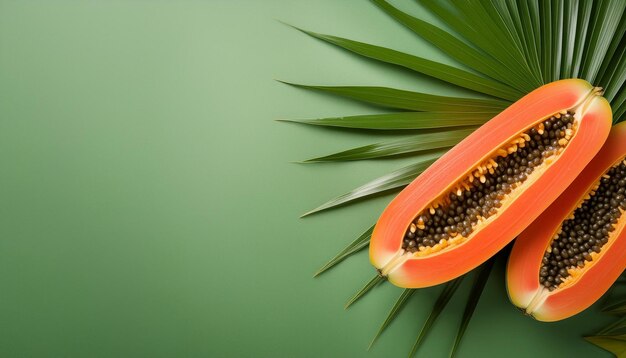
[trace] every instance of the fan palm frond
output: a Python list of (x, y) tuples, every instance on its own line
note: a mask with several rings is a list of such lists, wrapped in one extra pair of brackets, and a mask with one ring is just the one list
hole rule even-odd
[[(296, 87), (351, 99), (394, 111), (389, 113), (315, 119), (285, 120), (302, 124), (366, 130), (373, 135), (382, 131), (409, 134), (402, 138), (359, 147), (305, 161), (310, 162), (331, 162), (351, 160), (386, 159), (399, 155), (415, 157), (415, 163), (380, 177), (326, 202), (302, 216), (364, 200), (376, 194), (392, 192), (404, 187), (451, 147), (471, 133), (475, 128), (512, 103), (542, 84), (565, 78), (582, 78), (605, 89), (605, 96), (611, 102), (615, 123), (626, 119), (626, 32), (625, 1), (603, 0), (558, 0), (550, 1), (528, 0), (420, 0), (420, 4), (446, 26), (439, 26), (401, 9), (384, 0), (371, 0), (379, 9), (421, 38), (431, 43), (453, 60), (463, 65), (464, 69), (386, 47), (296, 28), (303, 33), (361, 57), (402, 67), (464, 89), (472, 96), (464, 97), (451, 97), (376, 86), (330, 86), (287, 83)], [(490, 273), (493, 259), (477, 269), (461, 324), (451, 351), (451, 357), (456, 353)], [(617, 354), (626, 352), (626, 322), (624, 318), (587, 340)], [(421, 331), (411, 354), (415, 353), (432, 325), (461, 283), (460, 278), (447, 283), (430, 316)], [(315, 275), (321, 274), (367, 246), (372, 233), (372, 226), (324, 265)], [(415, 291), (404, 290), (371, 343), (387, 328)], [(348, 302), (349, 306), (382, 281), (376, 276)], [(608, 308), (609, 313), (626, 314), (625, 304), (621, 302)]]

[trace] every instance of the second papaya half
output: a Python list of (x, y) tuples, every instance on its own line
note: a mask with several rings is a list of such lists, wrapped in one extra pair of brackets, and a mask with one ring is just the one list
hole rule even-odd
[(599, 150), (609, 134), (612, 116), (609, 104), (601, 95), (601, 91), (584, 80), (570, 79), (553, 82), (539, 88), (524, 97), (479, 128), (438, 160), (403, 190), (388, 206), (379, 219), (373, 232), (370, 247), (370, 260), (381, 275), (397, 286), (411, 288), (433, 286), (455, 278), (475, 268), (505, 246), (545, 210), (570, 184)]
[(534, 222), (519, 236), (512, 250), (507, 269), (507, 288), (511, 301), (526, 313), (541, 321), (555, 321), (569, 317), (587, 308), (605, 293), (626, 267), (626, 214), (626, 121), (613, 127), (608, 139), (600, 151), (568, 189)]

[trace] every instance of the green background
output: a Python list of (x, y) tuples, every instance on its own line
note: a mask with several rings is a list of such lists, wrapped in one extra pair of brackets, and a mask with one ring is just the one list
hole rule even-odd
[[(279, 84), (274, 78), (310, 84), (379, 85), (448, 94), (461, 92), (406, 71), (364, 60), (310, 38), (276, 21), (281, 20), (310, 29), (379, 44), (435, 59), (446, 59), (438, 52), (392, 21), (367, 1), (157, 1), (0, 1), (0, 357), (405, 357), (438, 292), (439, 288), (420, 290), (371, 352), (364, 350), (401, 290), (385, 283), (345, 312), (344, 302), (373, 275), (365, 251), (315, 280), (311, 275), (325, 261), (372, 224), (390, 197), (383, 197), (302, 220), (297, 216), (327, 199), (410, 162), (410, 158), (342, 164), (303, 165), (292, 162), (394, 136), (311, 128), (273, 121), (280, 118), (304, 118), (371, 113), (377, 109)], [(611, 355), (579, 339), (611, 320), (596, 307), (566, 321), (547, 325), (523, 316), (507, 302), (501, 262), (492, 276), (463, 342), (460, 357), (607, 357)], [(422, 357), (444, 357), (450, 348), (463, 308), (470, 280), (466, 281), (419, 352)], [(411, 0), (399, 6), (428, 19)]]

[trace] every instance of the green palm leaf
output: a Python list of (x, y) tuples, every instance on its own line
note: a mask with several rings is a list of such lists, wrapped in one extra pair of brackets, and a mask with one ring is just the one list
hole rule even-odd
[(613, 111), (613, 125), (614, 125), (625, 120), (626, 120), (626, 95), (624, 95), (620, 94), (620, 96), (614, 100), (612, 105)]
[(526, 52), (523, 39), (523, 34), (518, 31), (517, 23), (514, 19), (514, 14), (508, 6), (506, 1), (496, 1), (489, 4), (483, 4), (483, 6), (491, 17), (500, 21), (503, 28), (505, 28), (508, 33), (509, 38), (513, 41), (516, 47), (524, 54), (523, 58), (526, 58)]
[[(444, 27), (435, 25), (398, 9), (385, 0), (371, 0), (385, 13), (423, 39), (429, 42), (470, 70), (465, 70), (380, 46), (301, 30), (309, 35), (364, 57), (402, 67), (493, 98), (483, 99), (448, 97), (375, 86), (296, 86), (356, 100), (381, 107), (414, 112), (403, 112), (289, 121), (312, 125), (374, 130), (421, 131), (412, 136), (360, 147), (313, 159), (306, 162), (358, 160), (376, 158), (385, 159), (400, 155), (417, 155), (418, 162), (369, 182), (318, 207), (305, 215), (402, 188), (432, 163), (435, 159), (472, 132), (473, 127), (482, 123), (494, 114), (541, 84), (564, 78), (580, 77), (605, 88), (605, 95), (611, 104), (616, 122), (626, 119), (626, 30), (626, 1), (602, 0), (557, 0), (551, 1), (529, 0), (420, 0), (424, 7), (444, 23)], [(492, 269), (493, 258), (477, 271), (451, 354), (455, 355)], [(626, 318), (621, 318), (587, 340), (625, 358)], [(448, 283), (437, 300), (414, 345), (410, 355), (415, 354), (421, 343), (461, 283), (462, 277)], [(318, 271), (323, 273), (349, 256), (368, 246), (372, 231), (371, 227)], [(373, 340), (372, 345), (408, 302), (414, 290), (407, 289), (400, 295)], [(368, 293), (384, 279), (376, 276), (348, 302), (347, 307)], [(626, 314), (626, 300), (606, 307), (607, 312), (620, 315)]]
[(615, 314), (626, 314), (626, 300), (625, 300), (610, 305), (604, 308), (603, 307), (603, 311), (608, 313)]
[(574, 50), (576, 38), (577, 19), (579, 4), (578, 0), (572, 0), (568, 1), (564, 1), (563, 31), (562, 32), (563, 38), (562, 45), (561, 70), (560, 68), (561, 78), (568, 78), (572, 76), (572, 61), (574, 54)]
[(429, 333), (431, 328), (454, 294), (462, 282), (464, 275), (447, 283), (436, 301), (430, 314), (425, 323), (420, 331), (409, 355), (410, 358), (415, 355), (426, 335)]
[(603, 329), (597, 333), (598, 336), (602, 335), (603, 336), (609, 335), (626, 334), (626, 317), (623, 317), (618, 320)]
[(532, 27), (525, 24), (524, 20), (531, 21), (528, 19), (524, 19), (523, 16), (526, 12), (522, 13), (522, 9), (518, 7), (518, 4), (525, 3), (527, 7), (527, 2), (521, 2), (514, 0), (506, 0), (498, 8), (499, 2), (494, 2), (495, 5), (503, 18), (510, 18), (510, 24), (507, 25), (512, 33), (515, 33), (520, 40), (523, 53), (534, 76), (542, 82), (542, 78), (540, 66), (536, 51), (534, 34)]
[(338, 264), (350, 256), (363, 249), (369, 245), (370, 239), (374, 228), (374, 224), (372, 226), (346, 247), (336, 255), (328, 262), (317, 271), (313, 276), (316, 277), (330, 269)]
[(553, 71), (553, 50), (553, 36), (552, 34), (554, 25), (552, 15), (552, 1), (544, 1), (540, 2), (541, 16), (542, 50), (542, 66), (545, 83), (553, 81), (555, 77)]
[(404, 307), (408, 301), (411, 296), (418, 290), (415, 289), (404, 289), (404, 290), (391, 309), (387, 317), (383, 323), (370, 343), (368, 350), (374, 345), (378, 338), (397, 316)]
[(620, 47), (623, 47), (624, 43), (624, 35), (626, 32), (626, 17), (622, 17), (618, 28), (615, 34), (607, 51), (606, 57), (601, 66), (597, 78), (600, 79), (600, 84), (606, 87), (607, 78), (613, 75), (616, 71), (614, 65), (614, 63), (622, 57), (620, 54), (616, 53)]
[(490, 112), (480, 112), (458, 113), (453, 114), (440, 112), (402, 112), (398, 113), (379, 114), (369, 115), (362, 115), (343, 117), (335, 117), (316, 119), (304, 119), (298, 120), (288, 119), (284, 121), (312, 125), (359, 129), (382, 130), (402, 130), (433, 129), (437, 128), (478, 126), (483, 124), (496, 115), (498, 113)]
[(584, 78), (593, 83), (604, 59), (614, 34), (620, 22), (623, 13), (626, 6), (626, 2), (622, 1), (599, 0), (597, 4), (593, 24), (594, 24), (589, 44), (586, 50), (586, 54), (581, 75), (581, 78)]
[(395, 156), (403, 154), (413, 154), (441, 148), (449, 148), (455, 145), (474, 131), (475, 127), (470, 129), (461, 129), (420, 134), (397, 140), (388, 141), (359, 147), (320, 157), (310, 159), (305, 161), (306, 163), (319, 162), (351, 161)]
[[(494, 44), (492, 38), (487, 37), (488, 34), (480, 31), (480, 29), (476, 29), (469, 25), (467, 21), (461, 21), (463, 10), (456, 9), (450, 4), (445, 5), (446, 2), (438, 0), (428, 0), (421, 2), (424, 6), (435, 14), (458, 33), (467, 39), (471, 43), (491, 56), (499, 62), (503, 68), (512, 73), (516, 73), (523, 77), (529, 75), (519, 70), (519, 64), (507, 54), (503, 55)], [(491, 18), (486, 20), (491, 22)]]
[(463, 315), (461, 323), (451, 351), (450, 356), (452, 358), (456, 355), (462, 339), (472, 317), (487, 282), (496, 259), (496, 257), (493, 257), (478, 268), (474, 280)]
[(585, 337), (586, 340), (614, 354), (618, 358), (626, 358), (626, 335), (619, 335), (615, 336), (595, 336)]
[(383, 62), (400, 66), (455, 85), (481, 93), (490, 95), (494, 97), (513, 101), (519, 99), (522, 95), (522, 93), (506, 85), (486, 77), (433, 61), (394, 50), (334, 36), (317, 33), (300, 29), (299, 30), (313, 37), (335, 45), (357, 54)]
[(375, 287), (385, 280), (383, 276), (377, 275), (372, 278), (368, 283), (366, 283), (364, 287), (359, 290), (354, 296), (349, 299), (345, 305), (345, 309), (349, 308), (349, 307), (361, 298), (367, 293), (369, 292)]
[(536, 68), (543, 83), (546, 83), (541, 72), (541, 62), (540, 57), (542, 45), (541, 40), (540, 28), (539, 7), (538, 2), (534, 1), (519, 1), (517, 5), (520, 16), (523, 29), (525, 33), (525, 37), (527, 41), (528, 54), (529, 58), (528, 60), (532, 65), (532, 67)]
[(468, 45), (449, 33), (439, 28), (424, 21), (409, 15), (392, 6), (386, 0), (373, 0), (381, 9), (417, 34), (439, 48), (454, 59), (462, 61), (466, 65), (477, 71), (508, 85), (520, 91), (526, 91), (530, 88), (527, 79), (521, 75), (507, 70), (503, 68), (502, 64), (492, 58), (488, 55)]
[(552, 17), (551, 22), (552, 37), (551, 41), (552, 47), (551, 51), (553, 59), (551, 65), (552, 81), (562, 78), (560, 73), (563, 44), (563, 40), (564, 4), (564, 0), (556, 0), (548, 2), (552, 7), (551, 13)]
[(604, 95), (606, 99), (612, 102), (615, 97), (618, 93), (620, 89), (623, 85), (626, 79), (626, 42), (616, 53), (619, 59), (616, 61), (611, 61), (614, 69), (615, 67), (615, 71), (609, 74), (605, 80), (605, 85), (607, 89)]
[(305, 89), (314, 90), (349, 98), (363, 102), (387, 108), (399, 109), (417, 111), (448, 112), (460, 113), (469, 112), (499, 112), (511, 104), (511, 102), (497, 99), (483, 99), (452, 97), (435, 95), (383, 87), (359, 86), (315, 86), (298, 84), (281, 81), (286, 84)]
[(492, 5), (490, 1), (476, 1), (472, 2), (464, 1), (457, 1), (452, 4), (457, 8), (458, 12), (464, 15), (468, 24), (476, 29), (468, 34), (471, 34), (471, 41), (506, 65), (509, 70), (520, 71), (522, 75), (528, 79), (528, 83), (525, 93), (535, 88), (541, 83), (540, 79), (535, 77), (527, 63), (520, 48), (502, 19)]
[(586, 41), (592, 10), (593, 0), (581, 0), (579, 9), (578, 10), (578, 17), (577, 21), (578, 23), (575, 43), (571, 77), (581, 77), (581, 70), (583, 55), (588, 44)]
[(626, 68), (624, 62), (624, 57), (626, 54), (626, 39), (624, 35), (626, 32), (626, 18), (622, 18), (619, 26), (616, 31), (617, 35), (613, 39), (607, 51), (607, 56), (605, 60), (602, 64), (599, 72), (600, 84), (605, 87), (605, 96), (614, 106), (618, 107), (620, 103), (615, 103), (616, 96), (624, 93), (623, 89)]
[(624, 120), (624, 115), (626, 111), (626, 90), (623, 90), (624, 86), (622, 86), (622, 89), (615, 99), (611, 103), (613, 110), (614, 123)]
[[(525, 65), (525, 58), (523, 48), (522, 39), (517, 32), (510, 11), (503, 1), (479, 0), (475, 8), (480, 14), (480, 16), (486, 19), (488, 16), (492, 21), (488, 24), (483, 24), (483, 26), (491, 26), (490, 29), (498, 29), (502, 30), (501, 33), (492, 34), (502, 43), (511, 46), (511, 49), (515, 49), (515, 51), (509, 54), (514, 56), (515, 61), (522, 65)], [(529, 70), (528, 66), (525, 70)]]
[(310, 215), (315, 213), (342, 205), (377, 194), (388, 192), (395, 189), (399, 189), (405, 186), (414, 179), (436, 160), (446, 152), (444, 151), (437, 151), (420, 156), (419, 161), (411, 165), (404, 167), (373, 180), (346, 193), (332, 199), (302, 215), (302, 217)]

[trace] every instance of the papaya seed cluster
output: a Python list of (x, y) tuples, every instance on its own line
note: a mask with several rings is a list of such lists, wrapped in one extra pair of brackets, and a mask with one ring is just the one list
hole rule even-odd
[(622, 214), (626, 209), (626, 160), (608, 170), (569, 218), (565, 220), (549, 246), (543, 257), (539, 275), (539, 280), (542, 285), (552, 291), (575, 276), (578, 270), (583, 269), (586, 263), (591, 262), (601, 251), (603, 246), (608, 243), (611, 232), (615, 231), (615, 226)]
[(418, 214), (406, 230), (401, 247), (407, 252), (427, 254), (461, 242), (468, 238), (480, 222), (497, 214), (505, 199), (539, 166), (545, 162), (550, 163), (565, 147), (575, 132), (575, 123), (573, 113), (562, 111), (521, 133), (505, 145), (497, 149), (493, 156), (468, 172), (466, 177), (462, 179), (446, 194), (436, 200), (429, 206)]

